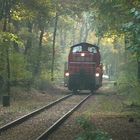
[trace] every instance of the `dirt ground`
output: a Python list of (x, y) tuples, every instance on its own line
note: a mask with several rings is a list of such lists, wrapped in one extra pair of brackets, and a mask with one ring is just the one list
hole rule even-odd
[[(89, 117), (92, 124), (96, 126), (96, 128), (100, 131), (108, 134), (111, 138), (111, 140), (140, 140), (140, 112), (140, 108), (135, 108), (131, 106), (124, 105), (125, 101), (127, 100), (125, 96), (118, 94), (113, 84), (111, 83), (105, 82), (102, 88), (101, 88), (87, 101), (81, 106), (79, 110), (72, 115), (69, 120), (64, 123), (63, 127), (61, 127), (52, 135), (51, 135), (49, 140), (76, 140), (77, 136), (81, 133), (81, 129), (82, 128), (77, 125), (76, 121), (79, 116), (82, 116)], [(93, 139), (89, 139), (87, 140), (91, 140)]]
[[(124, 96), (118, 93), (112, 82), (104, 82), (103, 86), (97, 91), (93, 95), (93, 96), (80, 107), (79, 110), (74, 113), (73, 114), (63, 125), (63, 127), (61, 127), (54, 133), (55, 134), (50, 136), (49, 140), (76, 140), (76, 137), (81, 133), (81, 129), (76, 122), (76, 121), (79, 116), (83, 116), (90, 117), (90, 120), (92, 124), (96, 126), (96, 128), (103, 132), (107, 132), (111, 138), (113, 140), (140, 140), (140, 106), (136, 106), (132, 104), (127, 103), (127, 96)], [(41, 92), (35, 91), (31, 91), (29, 95), (29, 93), (24, 91), (24, 93), (16, 90), (12, 95), (12, 99), (11, 106), (9, 107), (2, 107), (2, 105), (0, 105), (0, 126), (7, 123), (8, 122), (15, 119), (16, 117), (21, 116), (28, 113), (29, 112), (46, 104), (60, 97), (70, 93), (67, 89), (63, 88), (55, 89), (57, 88), (46, 91)], [(88, 93), (87, 91), (83, 91), (79, 94), (83, 94)]]

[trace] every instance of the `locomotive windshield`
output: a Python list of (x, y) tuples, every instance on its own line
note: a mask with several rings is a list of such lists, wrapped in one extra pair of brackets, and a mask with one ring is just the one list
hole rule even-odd
[(88, 51), (92, 53), (97, 53), (97, 51), (95, 47), (88, 47)]
[(87, 51), (91, 53), (97, 53), (97, 51), (95, 47), (90, 47), (92, 46), (88, 47), (90, 46), (76, 46), (72, 48), (72, 52), (75, 53), (79, 53), (85, 51)]
[(78, 52), (82, 52), (82, 46), (76, 46), (72, 48), (72, 52), (74, 53)]

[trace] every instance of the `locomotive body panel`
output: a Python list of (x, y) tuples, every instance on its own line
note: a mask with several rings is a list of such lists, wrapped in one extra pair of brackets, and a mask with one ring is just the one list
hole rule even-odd
[[(67, 72), (69, 73), (68, 77), (67, 84), (66, 84), (70, 90), (88, 90), (86, 89), (93, 91), (96, 87), (96, 81), (100, 81), (100, 78), (96, 78), (100, 76), (98, 76), (96, 77), (97, 66), (98, 68), (100, 64), (100, 53), (98, 47), (94, 45), (86, 43), (82, 43), (72, 46), (69, 54), (68, 61), (68, 68)], [(98, 83), (99, 85), (99, 82)]]

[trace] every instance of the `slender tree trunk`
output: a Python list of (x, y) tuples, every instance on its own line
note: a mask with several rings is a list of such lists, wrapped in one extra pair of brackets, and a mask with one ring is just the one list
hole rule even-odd
[(36, 76), (38, 78), (40, 74), (41, 68), (41, 63), (42, 49), (42, 43), (44, 32), (44, 26), (41, 30), (39, 40), (39, 44), (38, 53), (38, 57), (35, 69), (34, 76)]
[(140, 82), (140, 53), (137, 53), (137, 62), (138, 66), (137, 71), (137, 77), (139, 84)]
[(65, 48), (65, 47), (66, 43), (65, 45), (67, 35), (67, 31), (66, 31), (61, 28), (60, 31), (60, 44), (62, 49)]
[[(15, 28), (15, 32), (13, 33), (17, 34), (19, 30), (19, 23), (16, 21), (12, 21), (13, 25)], [(19, 44), (14, 41), (13, 44), (14, 50), (17, 52), (21, 51), (20, 50), (18, 45)]]
[(77, 35), (75, 35), (76, 33), (76, 29), (73, 25), (72, 34), (72, 45), (76, 44), (75, 43), (76, 38), (75, 40), (76, 36)]
[(60, 31), (60, 43), (62, 49), (63, 47), (63, 31), (61, 26), (59, 33)]
[[(7, 89), (7, 94), (10, 95), (10, 67), (9, 54), (9, 47), (8, 49), (9, 45), (6, 49), (6, 60), (7, 64), (6, 68), (7, 72), (7, 77), (6, 84), (7, 86), (6, 85)], [(7, 14), (4, 18), (3, 32), (6, 32), (7, 30), (7, 21), (8, 23), (7, 18)], [(4, 42), (6, 41), (4, 40), (3, 40)]]
[(98, 47), (100, 45), (101, 37), (98, 37), (97, 44)]
[(65, 48), (66, 47), (67, 37), (67, 29), (63, 34), (63, 47)]
[(138, 61), (138, 80), (140, 84), (140, 61)]
[(6, 56), (7, 62), (7, 93), (9, 97), (10, 95), (10, 77), (11, 73), (10, 72), (10, 66), (9, 53), (9, 49), (7, 48), (6, 52), (7, 52)]
[(86, 42), (87, 40), (90, 29), (89, 27), (88, 29), (88, 23), (85, 23), (85, 29), (83, 41)]
[(55, 22), (54, 31), (53, 36), (53, 40), (52, 53), (52, 60), (51, 73), (51, 81), (54, 81), (54, 69), (55, 55), (55, 44), (56, 36), (57, 28), (58, 18), (58, 14), (56, 11)]
[[(24, 54), (27, 55), (28, 51), (32, 46), (32, 38), (30, 34), (29, 36), (26, 43), (25, 50)], [(28, 26), (27, 24), (28, 28), (28, 32), (31, 33), (32, 33), (32, 27), (33, 27), (31, 22), (28, 22)]]
[[(9, 46), (6, 46), (6, 52), (5, 50), (6, 54), (6, 64), (7, 62), (6, 67), (7, 75), (6, 79), (8, 79), (6, 81), (7, 95), (10, 96), (10, 74), (11, 76), (10, 71), (10, 67), (9, 52)], [(7, 32), (7, 25), (9, 21), (10, 23), (10, 13), (11, 3), (10, 2), (12, 1), (5, 1), (4, 7), (5, 5), (4, 9), (5, 7), (4, 11), (5, 10), (4, 22), (3, 27), (3, 32)], [(3, 40), (4, 42), (6, 41), (4, 40)]]
[(84, 21), (82, 21), (82, 25), (80, 31), (79, 42), (82, 42), (83, 41), (84, 31), (84, 25), (85, 25)]
[(128, 34), (125, 34), (124, 40), (125, 44), (124, 57), (124, 61), (127, 65), (128, 61), (128, 50), (127, 49), (129, 42)]

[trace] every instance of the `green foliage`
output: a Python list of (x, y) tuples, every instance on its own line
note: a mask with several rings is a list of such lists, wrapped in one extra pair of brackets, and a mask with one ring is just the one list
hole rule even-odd
[(20, 54), (16, 52), (14, 52), (10, 58), (11, 66), (11, 81), (17, 81), (26, 80), (30, 80), (32, 78), (32, 74), (31, 72), (27, 70), (27, 66), (28, 64), (23, 54)]
[(140, 18), (140, 10), (135, 9), (137, 8), (132, 8), (129, 12), (132, 17), (132, 19), (128, 22), (123, 25), (123, 30), (128, 33), (127, 36), (129, 40), (128, 43), (129, 43), (127, 47), (127, 49), (131, 51), (132, 52), (136, 53), (138, 58), (139, 56), (140, 58), (140, 52), (139, 54), (140, 50), (140, 45), (139, 47), (140, 41), (140, 33), (139, 35), (140, 30), (140, 26), (139, 22)]
[(97, 129), (95, 125), (93, 124), (89, 118), (80, 117), (77, 119), (77, 123), (82, 127), (83, 131), (76, 139), (77, 140), (111, 140), (110, 136), (108, 134)]
[(128, 90), (130, 90), (131, 87), (136, 86), (136, 82), (133, 81), (136, 81), (136, 78), (130, 74), (126, 74), (126, 72), (121, 72), (119, 75), (118, 80), (117, 78), (117, 83), (118, 89), (123, 90), (121, 91), (125, 90), (123, 91)]
[(124, 104), (128, 105), (129, 106), (136, 106), (138, 105), (139, 107), (140, 103), (140, 88), (139, 83), (136, 78), (137, 77), (132, 74), (124, 72), (120, 73), (120, 74), (117, 81), (117, 87), (118, 93), (124, 96), (125, 96)]
[[(17, 43), (19, 46), (23, 47), (23, 44), (20, 38), (16, 35), (12, 33), (8, 32), (2, 32), (1, 30), (0, 35), (0, 74), (3, 78), (5, 82), (7, 79), (7, 62), (8, 64), (7, 59), (7, 55), (9, 55), (11, 57), (13, 54), (12, 55), (11, 50), (13, 50), (13, 42)], [(15, 58), (16, 61), (17, 59), (17, 61), (21, 59)], [(16, 66), (15, 69), (16, 70), (18, 70)], [(7, 54), (8, 53), (10, 54)]]
[(14, 6), (14, 7), (11, 11), (11, 17), (14, 21), (18, 22), (16, 21), (21, 21), (22, 22), (30, 20), (31, 22), (35, 17), (36, 11), (35, 11), (32, 9), (30, 9), (27, 7), (22, 3), (18, 3), (18, 4)]
[[(12, 45), (10, 44), (14, 42), (20, 45), (21, 46), (23, 46), (23, 44), (20, 38), (16, 35), (12, 33), (8, 32), (0, 32), (0, 45), (1, 45), (9, 47)], [(9, 46), (7, 46), (7, 45), (8, 45)]]
[(36, 89), (43, 91), (47, 90), (48, 89), (53, 88), (51, 81), (47, 79), (41, 78), (39, 79), (35, 79), (33, 87)]
[[(127, 47), (128, 50), (132, 50), (132, 52), (135, 52), (135, 56), (140, 56), (139, 51), (140, 38), (139, 33), (140, 29), (139, 20), (140, 19), (139, 2), (138, 0), (130, 3), (126, 1), (116, 0), (103, 0), (73, 1), (67, 0), (69, 1), (59, 0), (55, 1), (47, 0), (30, 0), (26, 1), (14, 0), (9, 0), (7, 4), (8, 6), (8, 11), (5, 4), (6, 1), (2, 0), (0, 7), (0, 26), (2, 30), (4, 26), (4, 18), (7, 22), (7, 32), (0, 32), (0, 74), (6, 73), (6, 48), (8, 48), (10, 57), (11, 76), (12, 80), (17, 79), (34, 79), (37, 84), (36, 76), (39, 81), (39, 85), (41, 85), (41, 81), (50, 80), (50, 73), (52, 62), (52, 39), (54, 28), (54, 22), (55, 14), (58, 13), (58, 28), (56, 36), (55, 61), (55, 77), (59, 77), (63, 75), (63, 65), (64, 61), (62, 56), (64, 56), (65, 51), (66, 47), (71, 45), (76, 42), (85, 40), (89, 32), (95, 31), (99, 37), (115, 35), (120, 37), (119, 35), (125, 36), (126, 35), (129, 41), (129, 45)], [(115, 65), (115, 59), (111, 58), (115, 56), (113, 55), (111, 47), (110, 51), (103, 49), (103, 56), (107, 64)], [(122, 46), (120, 42), (119, 44), (120, 48), (115, 49), (119, 52), (119, 49), (122, 53)], [(89, 36), (90, 40), (93, 41), (94, 37)], [(42, 31), (43, 35), (41, 37), (40, 34)], [(118, 55), (119, 59), (122, 56)], [(110, 57), (112, 61), (109, 61)], [(22, 44), (21, 38), (23, 40)], [(13, 51), (15, 49), (16, 53)]]
[[(110, 0), (106, 1), (99, 1), (93, 0), (96, 10), (97, 14), (95, 17), (95, 23), (97, 35), (103, 37), (101, 36), (115, 35), (113, 34), (117, 35), (122, 34), (126, 36), (128, 41), (126, 47), (130, 52), (138, 54), (137, 55), (137, 57), (140, 57), (140, 46), (139, 48), (140, 40), (140, 33), (139, 35), (140, 30), (140, 26), (139, 22), (140, 18), (140, 11), (139, 9), (140, 1), (137, 0), (129, 2), (127, 1), (113, 0), (115, 1)], [(104, 14), (105, 13), (107, 14)]]

